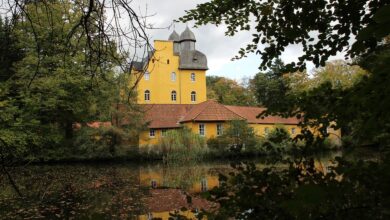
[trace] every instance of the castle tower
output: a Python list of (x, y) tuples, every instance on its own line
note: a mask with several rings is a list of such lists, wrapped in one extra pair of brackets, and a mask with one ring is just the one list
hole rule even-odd
[(179, 35), (175, 30), (170, 34), (168, 40), (154, 40), (154, 52), (149, 58), (149, 62), (134, 63), (133, 67), (140, 72), (137, 74), (142, 74), (142, 67), (148, 65), (144, 73), (137, 86), (138, 97), (137, 100), (139, 104), (197, 104), (207, 100), (206, 93), (206, 81), (207, 59), (205, 55), (195, 49), (196, 38), (193, 32), (188, 27)]
[(180, 37), (176, 31), (174, 30), (171, 34), (168, 39), (169, 41), (173, 41), (173, 48), (175, 55), (178, 55), (180, 51)]

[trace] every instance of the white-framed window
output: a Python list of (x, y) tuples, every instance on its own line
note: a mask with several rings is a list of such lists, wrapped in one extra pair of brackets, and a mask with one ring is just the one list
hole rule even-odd
[(146, 101), (150, 101), (150, 91), (149, 90), (145, 90), (144, 95), (144, 100)]
[(193, 91), (191, 93), (191, 100), (192, 102), (196, 102), (196, 93), (197, 92)]
[(177, 99), (177, 95), (176, 91), (172, 91), (171, 94), (171, 99), (172, 101), (176, 101)]
[(167, 129), (162, 129), (161, 131), (161, 135), (162, 137), (166, 136)]
[(199, 124), (199, 135), (204, 136), (205, 136), (205, 124)]
[(217, 136), (219, 136), (223, 134), (223, 125), (220, 123), (218, 123), (217, 126)]
[(150, 73), (148, 71), (144, 73), (144, 79), (146, 80), (150, 80)]
[(176, 81), (176, 74), (177, 73), (173, 72), (171, 74), (171, 81)]
[(291, 128), (291, 134), (293, 134), (294, 135), (296, 131), (296, 129), (295, 128)]
[(149, 132), (149, 136), (152, 138), (156, 137), (155, 136), (155, 129), (150, 129)]
[(196, 78), (195, 73), (191, 73), (191, 76), (190, 77), (192, 82), (195, 82), (196, 80)]
[(265, 127), (264, 130), (265, 135), (268, 135), (269, 133), (269, 128), (267, 127)]
[(208, 185), (206, 177), (205, 179), (204, 177), (201, 181), (201, 190), (202, 192), (206, 192), (208, 189)]

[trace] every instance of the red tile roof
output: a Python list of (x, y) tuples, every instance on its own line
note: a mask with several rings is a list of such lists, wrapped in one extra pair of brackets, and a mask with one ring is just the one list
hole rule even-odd
[(299, 120), (295, 118), (284, 118), (276, 116), (268, 116), (264, 118), (256, 118), (259, 114), (265, 110), (266, 108), (237, 106), (228, 106), (220, 104), (212, 99), (198, 104), (145, 104), (141, 105), (145, 112), (144, 121), (150, 123), (148, 127), (151, 128), (174, 128), (181, 127), (181, 122), (196, 121), (219, 121), (242, 120), (246, 120), (250, 123), (255, 124), (298, 124)]
[(194, 106), (186, 115), (183, 119), (182, 122), (191, 121), (219, 121), (240, 120), (244, 120), (244, 118), (225, 107), (224, 105), (220, 104), (214, 100), (209, 100), (204, 102), (203, 102)]
[(279, 116), (269, 116), (262, 118), (257, 118), (257, 116), (261, 113), (267, 109), (263, 108), (257, 107), (237, 106), (225, 106), (229, 109), (239, 115), (245, 118), (248, 122), (248, 123), (257, 124), (294, 124), (294, 125), (299, 123), (299, 119), (291, 117), (289, 118), (283, 118)]
[(148, 127), (151, 128), (173, 128), (180, 127), (180, 121), (184, 118), (186, 114), (194, 105), (186, 104), (144, 104), (142, 106), (145, 113), (144, 117), (145, 121), (150, 123)]

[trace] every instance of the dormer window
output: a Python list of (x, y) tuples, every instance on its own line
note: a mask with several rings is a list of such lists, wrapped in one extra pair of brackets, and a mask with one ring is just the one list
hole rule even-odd
[(191, 73), (191, 81), (194, 82), (195, 82), (196, 79), (195, 74), (196, 73)]
[(177, 73), (173, 72), (171, 74), (171, 81), (176, 81), (176, 74)]

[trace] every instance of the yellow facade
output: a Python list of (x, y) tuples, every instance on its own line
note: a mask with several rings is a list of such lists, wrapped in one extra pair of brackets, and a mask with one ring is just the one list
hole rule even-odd
[[(179, 69), (179, 55), (176, 55), (173, 50), (173, 41), (156, 40), (154, 43), (155, 51), (149, 62), (147, 69), (140, 80), (137, 85), (137, 92), (138, 96), (137, 100), (139, 104), (197, 104), (206, 101), (206, 71), (204, 70)], [(145, 91), (150, 91), (150, 96), (149, 100), (145, 100)], [(196, 92), (196, 101), (191, 101), (191, 93)], [(172, 92), (176, 91), (176, 100), (172, 100)], [(191, 74), (194, 74), (195, 78), (191, 78)]]
[(255, 132), (256, 135), (262, 137), (266, 137), (267, 133), (273, 130), (274, 128), (278, 126), (283, 126), (289, 133), (292, 138), (294, 137), (301, 132), (301, 130), (299, 126), (295, 125), (285, 125), (267, 124), (250, 124), (249, 126), (253, 128)]
[[(227, 122), (187, 122), (182, 124), (190, 129), (194, 134), (199, 134), (199, 124), (204, 124), (205, 132), (202, 136), (206, 138), (206, 139), (213, 138), (217, 137), (217, 126), (218, 124), (222, 125), (222, 130), (226, 129), (230, 124)], [(260, 137), (266, 137), (268, 132), (270, 132), (277, 127), (280, 126), (284, 127), (289, 133), (292, 138), (301, 133), (301, 128), (297, 125), (268, 124), (249, 124), (249, 126), (253, 128), (256, 135)], [(139, 142), (140, 146), (154, 145), (158, 144), (163, 137), (162, 135), (163, 129), (153, 129), (155, 136), (150, 138), (150, 130), (142, 131), (140, 135), (140, 139)], [(328, 131), (330, 140), (333, 144), (337, 145), (341, 145), (341, 130), (335, 130), (329, 127)], [(168, 129), (164, 129), (165, 131), (170, 130)]]
[[(229, 122), (187, 122), (182, 124), (190, 129), (194, 134), (199, 134), (199, 124), (204, 124), (205, 132), (202, 136), (206, 138), (206, 139), (213, 138), (217, 137), (217, 126), (219, 123), (222, 127), (222, 131), (229, 126)], [(290, 134), (292, 138), (301, 132), (300, 126), (295, 125), (291, 125), (269, 124), (249, 124), (249, 126), (253, 128), (256, 135), (260, 137), (266, 137), (266, 134), (274, 129), (278, 126), (283, 126)], [(162, 137), (162, 129), (153, 129), (155, 136), (150, 138), (150, 130), (142, 131), (140, 137), (140, 146), (153, 145), (157, 145)], [(330, 136), (335, 136), (336, 132), (332, 132)], [(164, 130), (169, 130), (168, 128)]]

